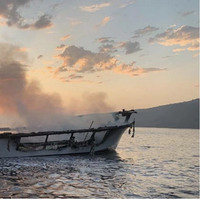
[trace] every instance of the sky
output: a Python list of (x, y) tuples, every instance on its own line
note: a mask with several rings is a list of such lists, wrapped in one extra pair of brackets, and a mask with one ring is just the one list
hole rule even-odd
[[(83, 1), (79, 0), (0, 0), (0, 110), (0, 114), (4, 115), (25, 112), (27, 117), (27, 110), (42, 110), (48, 113), (50, 109), (55, 110), (66, 110), (72, 113), (80, 113), (103, 112), (125, 109), (135, 109), (146, 108), (173, 103), (187, 101), (199, 98), (199, 0), (193, 0), (87, 0)], [(42, 113), (38, 111), (37, 115)]]

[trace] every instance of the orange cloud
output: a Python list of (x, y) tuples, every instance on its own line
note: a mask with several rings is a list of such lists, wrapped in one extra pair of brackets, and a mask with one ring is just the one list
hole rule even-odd
[(174, 30), (173, 28), (168, 29), (164, 32), (156, 35), (154, 38), (150, 38), (149, 41), (151, 43), (157, 42), (158, 43), (165, 46), (171, 46), (176, 45), (185, 46), (189, 46), (188, 49), (189, 50), (198, 50), (197, 45), (195, 44), (199, 43), (199, 29), (198, 27), (186, 26), (182, 26), (179, 28)]
[(15, 51), (20, 52), (26, 52), (30, 49), (29, 48), (23, 47), (21, 48), (16, 48)]
[(194, 58), (199, 57), (199, 53), (195, 54), (193, 56)]
[(124, 63), (119, 65), (114, 68), (114, 70), (116, 73), (129, 74), (133, 76), (137, 76), (141, 74), (153, 72), (166, 71), (166, 69), (152, 68), (147, 68), (137, 67), (135, 66), (135, 62), (130, 63), (132, 64), (124, 64)]
[(0, 25), (4, 26), (7, 25), (6, 22), (0, 22)]
[(101, 84), (101, 82), (97, 82), (89, 80), (85, 80), (77, 79), (79, 80), (70, 79), (66, 77), (62, 77), (60, 78), (61, 82), (66, 83), (84, 83), (97, 84)]
[(110, 3), (103, 3), (101, 4), (97, 4), (89, 6), (82, 6), (79, 8), (83, 11), (88, 12), (95, 12), (102, 9), (103, 8), (107, 7), (111, 5)]
[(173, 49), (173, 52), (179, 52), (187, 50), (184, 48), (175, 48), (177, 49)]
[(128, 2), (130, 3), (126, 3), (119, 6), (119, 8), (124, 8), (136, 2), (132, 1)]
[(113, 18), (109, 16), (105, 17), (101, 22), (101, 23), (95, 26), (95, 29), (97, 29), (103, 26), (107, 23)]
[(54, 68), (50, 66), (46, 66), (48, 67), (45, 67), (45, 69), (50, 70), (50, 71)]
[(53, 72), (57, 77), (61, 73), (65, 72), (82, 73), (92, 73), (100, 71), (110, 70), (115, 72), (117, 73), (133, 75), (137, 75), (146, 73), (162, 71), (164, 71), (167, 69), (153, 68), (144, 68), (135, 66), (135, 62), (130, 63), (132, 64), (126, 64), (124, 63), (120, 64), (120, 61), (113, 56), (112, 56), (108, 53), (100, 53), (102, 52), (96, 53), (92, 52), (81, 47), (77, 47), (73, 45), (72, 46), (68, 46), (63, 52), (62, 54), (57, 55), (57, 59), (63, 60), (63, 64)]
[(61, 36), (60, 40), (65, 40), (71, 37), (69, 36), (71, 35), (67, 35), (62, 37)]
[(189, 48), (188, 46), (187, 50), (192, 51), (198, 51), (199, 49), (199, 42), (197, 42), (193, 43)]

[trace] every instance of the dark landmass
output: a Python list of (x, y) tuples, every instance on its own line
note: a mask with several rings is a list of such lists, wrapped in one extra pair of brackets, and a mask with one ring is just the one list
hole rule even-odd
[(139, 127), (148, 127), (169, 128), (182, 128), (195, 129), (199, 129), (199, 99), (195, 99), (187, 102), (178, 103), (160, 106), (147, 109), (139, 109), (137, 110), (138, 114), (135, 115), (136, 121), (136, 126)]
[(14, 128), (4, 127), (0, 127), (0, 131), (7, 131), (20, 130), (26, 130), (26, 127), (20, 127)]
[(12, 130), (8, 127), (2, 127), (1, 126), (0, 131), (9, 131)]
[[(190, 101), (160, 106), (146, 109), (137, 109), (135, 110), (139, 113), (134, 115), (134, 116), (136, 120), (136, 127), (147, 127), (168, 128), (182, 128), (195, 129), (199, 129), (199, 99), (195, 99)], [(8, 131), (21, 129), (19, 130), (24, 130), (27, 128), (25, 127), (20, 127), (13, 129), (8, 128), (10, 127), (1, 127), (0, 131)], [(111, 119), (107, 119), (107, 115), (105, 115), (104, 120), (108, 122)], [(98, 116), (98, 114), (93, 114), (94, 116)]]

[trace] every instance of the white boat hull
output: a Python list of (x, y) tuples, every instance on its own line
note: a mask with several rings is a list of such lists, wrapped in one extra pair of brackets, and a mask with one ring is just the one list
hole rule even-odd
[[(43, 156), (62, 155), (69, 154), (73, 154), (90, 153), (91, 151), (91, 146), (73, 148), (69, 147), (67, 147), (63, 149), (52, 149), (46, 150), (48, 149), (24, 151), (17, 150), (17, 146), (15, 142), (12, 140), (8, 141), (10, 140), (7, 138), (1, 138), (0, 141), (0, 158), (9, 157), (16, 157)], [(123, 128), (119, 128), (112, 130), (110, 130), (105, 141), (101, 144), (100, 145), (95, 147), (94, 150), (96, 152), (108, 150), (115, 150), (118, 145), (119, 142), (121, 137), (127, 128), (128, 127), (121, 127)]]
[[(96, 128), (91, 128), (92, 124), (89, 129), (82, 129), (59, 131), (55, 131), (23, 133), (11, 133), (5, 132), (2, 134), (0, 134), (0, 158), (13, 157), (45, 156), (60, 155), (70, 154), (74, 154), (91, 153), (92, 156), (94, 152), (109, 150), (115, 150), (117, 147), (121, 137), (128, 127), (132, 128), (134, 135), (134, 129), (135, 121), (129, 122), (130, 117), (133, 113), (137, 113), (133, 110), (127, 111), (123, 110), (116, 113), (111, 113), (115, 121), (112, 123), (110, 122), (103, 126)], [(123, 122), (118, 119), (121, 114), (125, 119)]]

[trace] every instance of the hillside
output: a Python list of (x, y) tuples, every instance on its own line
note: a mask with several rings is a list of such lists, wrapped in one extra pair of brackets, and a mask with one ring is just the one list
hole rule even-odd
[[(191, 101), (172, 104), (155, 107), (146, 109), (136, 109), (138, 113), (134, 115), (134, 116), (136, 120), (136, 127), (149, 127), (170, 128), (180, 128), (199, 129), (199, 99), (196, 99)], [(98, 115), (100, 114), (94, 114), (90, 115), (87, 116), (85, 123), (87, 129), (91, 123), (91, 121), (94, 121), (93, 128), (94, 126), (98, 127), (100, 122), (103, 123), (107, 123), (108, 121), (112, 121), (113, 119), (112, 115), (104, 114)], [(12, 130), (8, 127), (1, 127), (0, 131), (9, 131)]]
[(135, 118), (136, 118), (136, 126), (139, 127), (152, 127), (173, 128), (183, 128), (198, 129), (199, 127), (199, 99), (196, 99), (191, 101), (179, 103), (171, 104), (157, 107), (146, 109), (137, 109), (138, 113)]

